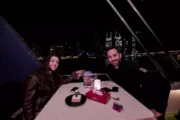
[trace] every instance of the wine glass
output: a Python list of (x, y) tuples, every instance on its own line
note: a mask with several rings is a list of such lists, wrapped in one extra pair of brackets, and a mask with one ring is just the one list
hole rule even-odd
[(91, 71), (85, 71), (83, 74), (84, 87), (87, 88), (87, 87), (92, 85), (94, 80), (93, 77), (93, 75)]

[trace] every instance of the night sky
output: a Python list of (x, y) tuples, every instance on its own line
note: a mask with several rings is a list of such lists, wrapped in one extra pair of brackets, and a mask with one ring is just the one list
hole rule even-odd
[[(104, 33), (110, 31), (120, 30), (123, 36), (127, 36), (130, 34), (124, 25), (106, 2), (105, 0), (104, 1), (87, 3), (83, 5), (79, 5), (78, 3), (72, 5), (75, 7), (69, 7), (72, 14), (69, 14), (65, 12), (61, 15), (57, 16), (37, 16), (4, 16), (4, 17), (22, 37), (25, 41), (29, 43), (34, 42), (41, 44), (45, 46), (52, 44), (61, 44), (65, 42), (76, 43), (76, 41), (80, 41), (84, 46), (88, 46), (88, 44), (93, 42), (93, 34), (99, 30)], [(180, 48), (177, 43), (179, 39), (179, 31), (175, 29), (179, 29), (179, 14), (177, 4), (169, 1), (157, 0), (134, 0), (135, 5), (136, 5), (144, 17), (153, 29), (157, 35), (163, 43), (168, 49), (175, 49)], [(112, 1), (118, 9), (126, 19), (128, 23), (132, 26), (133, 30), (141, 30), (145, 37), (142, 38), (142, 42), (148, 47), (158, 47), (157, 43), (154, 39), (149, 33), (137, 16), (125, 0), (122, 0), (122, 2), (118, 2)], [(73, 12), (77, 10), (79, 12)]]

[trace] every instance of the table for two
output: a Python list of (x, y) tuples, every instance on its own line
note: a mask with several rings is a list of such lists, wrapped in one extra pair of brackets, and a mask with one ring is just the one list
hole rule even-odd
[[(101, 81), (102, 87), (106, 87), (111, 88), (115, 86), (119, 88), (119, 92), (110, 92), (112, 98), (113, 97), (118, 97), (121, 99), (119, 100), (110, 99), (108, 103), (107, 104), (103, 104), (87, 99), (85, 103), (83, 105), (75, 107), (68, 106), (65, 102), (66, 97), (74, 93), (73, 91), (69, 91), (74, 87), (79, 87), (78, 91), (83, 94), (84, 94), (90, 90), (90, 88), (85, 88), (82, 83), (72, 83), (66, 84), (61, 86), (39, 114), (36, 118), (35, 120), (86, 120), (135, 120), (153, 120), (155, 119), (153, 113), (138, 101), (121, 87), (112, 81)], [(119, 112), (116, 111), (112, 109), (114, 102), (116, 102), (122, 105), (123, 105), (123, 111)]]

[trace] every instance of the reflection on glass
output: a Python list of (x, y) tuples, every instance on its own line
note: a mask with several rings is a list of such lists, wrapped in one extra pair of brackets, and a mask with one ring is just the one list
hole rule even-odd
[(85, 71), (83, 74), (83, 78), (84, 86), (86, 87), (90, 86), (93, 87), (93, 84), (94, 80), (98, 77), (90, 71)]

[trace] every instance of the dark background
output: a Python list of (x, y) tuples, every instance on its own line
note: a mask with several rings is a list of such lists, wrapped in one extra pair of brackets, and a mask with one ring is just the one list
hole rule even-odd
[[(58, 3), (49, 3), (47, 6), (47, 3), (35, 4), (28, 6), (28, 3), (25, 7), (24, 4), (22, 7), (27, 9), (21, 9), (20, 7), (21, 12), (25, 12), (23, 16), (4, 16), (15, 29), (24, 39), (28, 43), (35, 42), (41, 45), (44, 49), (48, 48), (50, 44), (61, 44), (65, 42), (74, 44), (79, 40), (83, 46), (88, 49), (89, 43), (93, 43), (93, 36), (95, 32), (100, 31), (105, 34), (105, 32), (110, 31), (120, 30), (123, 36), (129, 36), (130, 33), (111, 8), (107, 3), (106, 0), (100, 0), (97, 2), (88, 1), (84, 2), (77, 2), (77, 1), (66, 3), (62, 2)], [(149, 24), (165, 46), (170, 50), (179, 48), (178, 42), (179, 38), (178, 30), (179, 28), (179, 20), (178, 4), (174, 2), (159, 0), (132, 0), (133, 2), (140, 11)], [(143, 34), (142, 41), (150, 51), (156, 50), (160, 50), (158, 44), (142, 23), (130, 6), (126, 0), (116, 1), (117, 0), (112, 0), (112, 3), (117, 7), (120, 12), (131, 26), (134, 31), (140, 30)], [(28, 10), (37, 14), (36, 16), (30, 15), (28, 17), (28, 12), (25, 10)], [(53, 14), (59, 14), (55, 16), (49, 16)]]

